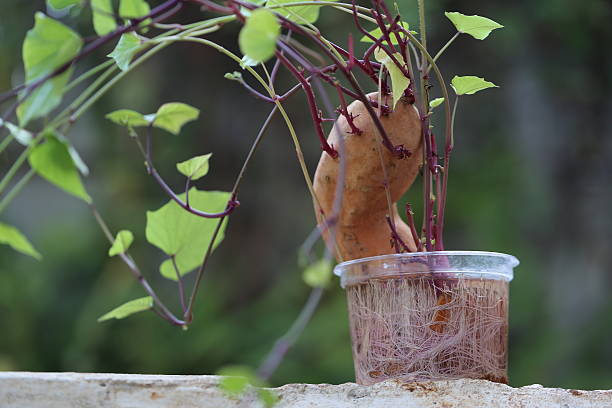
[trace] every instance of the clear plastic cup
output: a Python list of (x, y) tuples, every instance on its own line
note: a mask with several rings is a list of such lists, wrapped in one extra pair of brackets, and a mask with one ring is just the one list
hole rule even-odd
[(439, 251), (385, 255), (348, 261), (337, 265), (334, 271), (341, 279), (341, 285), (347, 292), (350, 325), (356, 382), (366, 385), (392, 378), (411, 381), (463, 378), (474, 378), (507, 383), (508, 284), (513, 279), (513, 270), (519, 263), (515, 257), (501, 253), (470, 251)]

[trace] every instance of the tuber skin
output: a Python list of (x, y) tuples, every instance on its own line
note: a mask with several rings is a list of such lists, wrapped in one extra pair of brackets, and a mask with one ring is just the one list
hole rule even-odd
[[(406, 158), (400, 158), (382, 145), (380, 136), (363, 103), (357, 99), (347, 107), (348, 115), (352, 115), (354, 124), (362, 134), (353, 133), (346, 116), (341, 115), (337, 120), (327, 139), (330, 145), (339, 147), (338, 136), (344, 137), (344, 150), (338, 153), (345, 155), (346, 170), (341, 209), (336, 224), (336, 243), (329, 242), (329, 236), (322, 223), (332, 214), (340, 160), (323, 153), (318, 164), (314, 179), (314, 190), (320, 205), (320, 209), (315, 205), (318, 219), (328, 246), (336, 249), (336, 259), (342, 261), (392, 253), (391, 232), (385, 216), (389, 214), (394, 224), (397, 234), (412, 251), (416, 251), (416, 244), (408, 226), (399, 216), (396, 202), (412, 185), (422, 165), (422, 123), (417, 108), (402, 98), (391, 113), (381, 116), (380, 120), (393, 146), (402, 145), (412, 154)], [(381, 153), (388, 179), (388, 184), (392, 203), (392, 214), (390, 214), (385, 189), (385, 177), (381, 162)], [(392, 105), (392, 95), (383, 95), (382, 100), (383, 104)], [(375, 103), (378, 99), (378, 91), (367, 95), (368, 99)]]

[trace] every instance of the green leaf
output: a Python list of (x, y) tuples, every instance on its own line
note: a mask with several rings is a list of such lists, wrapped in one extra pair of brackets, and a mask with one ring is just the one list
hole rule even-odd
[(81, 0), (47, 0), (47, 5), (56, 10), (60, 10), (74, 5), (79, 5), (81, 4)]
[(303, 279), (308, 286), (317, 287), (326, 287), (329, 283), (331, 279), (332, 275), (332, 265), (330, 261), (326, 259), (321, 259), (306, 268), (303, 273)]
[(114, 59), (118, 67), (123, 71), (128, 70), (131, 61), (134, 55), (142, 49), (143, 43), (138, 35), (132, 32), (133, 33), (127, 33), (122, 35), (115, 48), (108, 56), (109, 57)]
[(209, 169), (209, 160), (213, 153), (208, 154), (194, 157), (186, 161), (179, 163), (176, 165), (179, 172), (188, 177), (192, 180), (196, 180), (204, 176), (208, 173)]
[[(82, 41), (79, 35), (61, 23), (39, 12), (35, 16), (35, 27), (29, 30), (23, 44), (23, 60), (25, 68), (26, 80), (28, 84), (51, 74), (75, 57), (81, 49)], [(45, 82), (32, 92), (17, 109), (20, 124), (23, 128), (31, 120), (45, 115), (57, 106), (60, 102), (72, 70), (68, 69), (63, 73)]]
[(147, 296), (130, 301), (123, 304), (114, 309), (100, 317), (97, 321), (101, 322), (112, 319), (122, 319), (136, 313), (143, 311), (148, 310), (152, 308), (154, 303), (151, 296)]
[(240, 65), (242, 69), (246, 69), (247, 66), (251, 67), (256, 66), (261, 62), (259, 62), (254, 60), (245, 55), (244, 55), (241, 60)]
[(451, 80), (451, 85), (457, 95), (471, 95), (477, 92), (485, 89), (494, 87), (498, 87), (498, 86), (477, 76), (456, 76)]
[(256, 373), (251, 367), (238, 365), (232, 365), (221, 368), (217, 373), (221, 378), (219, 386), (223, 392), (231, 398), (240, 397), (244, 392), (248, 390), (249, 386), (256, 387), (257, 394), (264, 407), (272, 408), (278, 401), (278, 397), (273, 391), (262, 388), (268, 385), (258, 378)]
[(504, 26), (490, 19), (475, 15), (469, 16), (456, 12), (445, 12), (445, 16), (451, 21), (459, 32), (468, 34), (477, 39), (482, 40), (488, 37), (489, 34), (494, 30)]
[(248, 17), (244, 26), (241, 30), (239, 36), (239, 44), (241, 52), (246, 56), (255, 61), (260, 62), (264, 62), (274, 55), (276, 48), (276, 41), (280, 34), (280, 25), (274, 13), (266, 9), (257, 9)]
[(17, 126), (7, 121), (0, 120), (0, 129), (3, 124), (8, 130), (13, 137), (21, 144), (25, 146), (29, 145), (34, 136), (28, 131)]
[(242, 78), (242, 74), (239, 72), (235, 71), (233, 72), (224, 74), (224, 78), (230, 80), (236, 81), (240, 81)]
[[(276, 8), (272, 9), (290, 20), (299, 24), (311, 24), (317, 21), (318, 19), (321, 6), (315, 5), (301, 5), (299, 6), (292, 6)], [(295, 0), (268, 0), (265, 7), (284, 5), (298, 2)]]
[(143, 115), (135, 111), (127, 109), (122, 109), (111, 112), (105, 116), (105, 117), (115, 123), (122, 126), (132, 127), (147, 126), (150, 124)]
[(228, 366), (224, 367), (217, 372), (218, 376), (222, 376), (219, 386), (226, 394), (232, 397), (240, 396), (247, 388), (250, 385), (257, 382), (257, 377), (253, 369), (249, 367), (236, 365), (234, 366)]
[(199, 116), (199, 110), (187, 104), (176, 102), (163, 104), (154, 114), (144, 115), (133, 110), (123, 109), (112, 112), (106, 115), (106, 118), (120, 125), (130, 127), (147, 126), (151, 125), (165, 130), (176, 135), (179, 133), (183, 125), (198, 118)]
[[(382, 50), (379, 46), (374, 52), (376, 60), (383, 64), (389, 72), (392, 87), (393, 99), (393, 108), (394, 108), (403, 95), (404, 91), (410, 84), (410, 79), (406, 77), (398, 66), (393, 61), (389, 55)], [(404, 61), (400, 53), (395, 53), (394, 56), (400, 64), (404, 64)]]
[(445, 98), (441, 97), (443, 98), (438, 98), (431, 100), (429, 104), (431, 109), (432, 109), (444, 103)]
[(41, 254), (36, 250), (25, 236), (16, 228), (6, 224), (0, 222), (0, 244), (5, 244), (10, 246), (15, 250), (27, 255), (31, 256), (38, 260), (42, 258)]
[(265, 408), (270, 408), (277, 404), (279, 400), (278, 396), (271, 390), (261, 388), (263, 389), (258, 389), (258, 393), (259, 399), (263, 404)]
[(31, 167), (41, 176), (56, 186), (77, 197), (83, 199), (86, 203), (91, 203), (91, 199), (85, 190), (80, 178), (74, 161), (70, 153), (69, 147), (66, 142), (60, 140), (58, 136), (52, 133), (46, 134), (46, 142), (40, 144), (33, 148), (30, 153), (28, 159)]
[(121, 254), (126, 252), (132, 244), (134, 237), (132, 232), (128, 230), (122, 230), (118, 232), (118, 233), (111, 247), (108, 252), (108, 255), (112, 257), (113, 256)]
[[(379, 39), (383, 34), (381, 28), (377, 26), (377, 28), (368, 33), (377, 39)], [(400, 22), (401, 27), (413, 34), (417, 34), (417, 31), (409, 31), (409, 24), (406, 22)], [(394, 45), (399, 45), (396, 35), (392, 34), (390, 35), (391, 43)], [(359, 41), (369, 43), (375, 43), (372, 39), (365, 35)], [(400, 31), (399, 35), (402, 40), (406, 38), (406, 34)], [(390, 27), (390, 24), (385, 26)]]
[[(157, 210), (147, 212), (146, 238), (148, 242), (156, 246), (169, 256), (174, 256), (181, 275), (185, 275), (200, 265), (204, 251), (210, 242), (219, 219), (206, 219), (190, 213), (182, 208), (172, 200)], [(192, 207), (209, 212), (224, 212), (231, 193), (214, 191), (202, 191), (192, 188), (189, 192), (189, 202)], [(166, 260), (160, 267), (161, 274), (168, 279), (176, 280), (176, 273), (170, 260)], [(224, 221), (212, 249), (217, 247), (223, 239), (227, 221)], [(180, 198), (185, 202), (185, 194), (181, 194)]]
[(153, 126), (166, 130), (171, 133), (178, 135), (183, 125), (191, 121), (196, 120), (199, 116), (199, 111), (198, 109), (186, 104), (177, 102), (163, 104), (152, 118)]
[(103, 36), (113, 31), (118, 27), (114, 17), (114, 12), (111, 0), (91, 0), (92, 17), (94, 29), (98, 36)]
[(150, 7), (148, 3), (144, 0), (121, 0), (119, 9), (119, 13), (120, 17), (128, 19), (140, 18), (149, 14), (150, 12)]

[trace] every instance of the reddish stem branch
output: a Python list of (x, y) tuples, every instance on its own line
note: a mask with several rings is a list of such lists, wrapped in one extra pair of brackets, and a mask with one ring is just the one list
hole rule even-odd
[(391, 238), (392, 246), (396, 251), (397, 253), (406, 252), (411, 252), (409, 248), (399, 235), (397, 232), (396, 228), (389, 215), (386, 215), (386, 220), (391, 232)]
[(210, 213), (198, 210), (192, 207), (187, 203), (180, 199), (176, 193), (172, 190), (159, 174), (156, 169), (153, 162), (152, 143), (152, 124), (147, 129), (145, 158), (147, 165), (149, 174), (153, 176), (154, 179), (172, 200), (174, 200), (180, 207), (189, 212), (200, 217), (212, 219), (224, 217), (232, 213), (235, 208), (239, 206), (240, 203), (236, 200), (235, 194), (231, 196), (224, 211), (216, 213)]
[[(313, 90), (309, 82), (304, 76), (278, 49), (275, 54), (278, 59), (293, 75), (301, 84), (307, 98), (311, 116), (314, 125), (321, 144), (321, 148), (333, 158), (338, 158), (338, 152), (333, 147), (329, 145), (323, 131), (320, 111), (318, 110)], [(279, 41), (279, 45), (286, 51), (289, 50), (289, 47), (284, 47), (283, 43)]]
[(337, 111), (345, 117), (349, 126), (351, 130), (350, 133), (358, 135), (361, 135), (363, 132), (355, 125), (354, 120), (354, 116), (348, 112), (348, 107), (342, 91), (339, 85), (336, 81), (334, 84), (338, 94), (340, 102), (340, 107)]
[(410, 204), (406, 204), (406, 215), (409, 227), (415, 243), (417, 247), (417, 251), (420, 252), (423, 250), (423, 246), (420, 238), (417, 232), (415, 224), (413, 215), (414, 215)]

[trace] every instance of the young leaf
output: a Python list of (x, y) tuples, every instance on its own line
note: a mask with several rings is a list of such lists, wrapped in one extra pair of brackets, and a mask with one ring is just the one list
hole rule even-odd
[(326, 259), (321, 259), (306, 268), (303, 273), (303, 279), (308, 286), (317, 287), (326, 287), (328, 284), (332, 276), (332, 265), (330, 261)]
[(235, 71), (233, 72), (229, 72), (225, 74), (224, 73), (224, 78), (230, 80), (236, 81), (240, 81), (242, 78), (242, 74), (239, 72)]
[[(35, 16), (35, 25), (27, 34), (23, 44), (23, 59), (26, 77), (26, 83), (31, 83), (49, 75), (68, 62), (78, 54), (82, 45), (82, 41), (79, 35), (61, 23), (48, 17), (39, 11)], [(57, 106), (60, 102), (71, 73), (71, 69), (67, 69), (64, 73), (46, 81), (29, 95), (17, 110), (20, 125), (24, 127), (31, 120), (45, 115)]]
[(432, 109), (444, 103), (445, 98), (441, 97), (443, 98), (437, 98), (430, 101), (430, 108)]
[[(300, 5), (302, 6), (297, 6), (274, 8), (273, 10), (277, 12), (292, 21), (299, 24), (311, 24), (317, 21), (319, 16), (320, 6), (314, 5)], [(266, 7), (283, 5), (298, 2), (295, 0), (267, 0)]]
[(485, 89), (494, 87), (498, 87), (498, 86), (477, 76), (456, 76), (451, 80), (451, 85), (457, 95), (471, 95), (477, 92)]
[(148, 3), (144, 0), (121, 0), (119, 10), (119, 14), (121, 18), (131, 19), (140, 18), (150, 13), (150, 7)]
[(451, 21), (459, 32), (471, 35), (473, 37), (480, 40), (484, 40), (494, 30), (504, 26), (490, 19), (475, 15), (469, 16), (456, 12), (445, 12), (445, 16)]
[[(410, 84), (410, 79), (405, 76), (401, 70), (385, 52), (381, 48), (377, 48), (374, 53), (376, 60), (383, 64), (389, 72), (392, 87), (393, 99), (393, 108), (402, 97), (405, 90)], [(404, 61), (400, 53), (395, 53), (394, 56), (399, 63), (403, 65)]]
[(7, 128), (11, 135), (21, 144), (25, 146), (29, 145), (33, 138), (32, 134), (28, 131), (17, 126), (7, 121), (0, 120), (0, 129), (3, 124)]
[[(202, 250), (209, 245), (218, 220), (199, 217), (186, 211), (172, 200), (155, 211), (147, 211), (146, 238), (148, 242), (156, 246), (169, 256), (174, 255), (178, 267), (182, 275), (189, 273), (202, 262)], [(192, 188), (189, 192), (189, 202), (192, 207), (209, 212), (219, 212), (224, 211), (231, 193), (214, 191), (202, 191)], [(168, 279), (176, 280), (176, 273), (170, 260), (166, 260), (160, 267), (161, 274)], [(227, 220), (222, 226), (213, 245), (213, 249), (217, 247), (223, 239)], [(185, 202), (185, 194), (181, 194), (180, 198)]]
[(122, 319), (136, 313), (143, 311), (148, 310), (152, 308), (154, 303), (152, 297), (148, 296), (129, 301), (123, 304), (114, 309), (100, 317), (97, 321), (101, 322), (112, 319)]
[(208, 154), (194, 157), (186, 161), (179, 163), (176, 165), (179, 172), (188, 177), (192, 180), (196, 180), (204, 176), (208, 173), (209, 169), (209, 160), (213, 153)]
[[(377, 39), (379, 39), (383, 34), (381, 28), (377, 26), (377, 28), (368, 33)], [(375, 43), (369, 36), (364, 35), (359, 41), (369, 43)], [(394, 45), (399, 45), (396, 34), (390, 34), (391, 43)], [(405, 30), (409, 30), (409, 24), (406, 22), (400, 22), (401, 27), (405, 29)], [(406, 34), (400, 31), (399, 35), (401, 39), (406, 39)], [(418, 34), (414, 30), (409, 32), (413, 34)], [(390, 27), (390, 24), (385, 26)]]
[(109, 57), (114, 59), (118, 67), (123, 71), (128, 70), (131, 61), (135, 54), (141, 50), (143, 44), (138, 35), (132, 32), (133, 33), (127, 33), (122, 35), (115, 48), (108, 56)]
[(67, 143), (62, 141), (53, 133), (46, 134), (46, 141), (38, 145), (31, 150), (28, 159), (31, 167), (41, 176), (56, 186), (77, 197), (83, 199), (86, 203), (91, 203), (91, 199), (85, 190), (78, 173), (77, 168), (69, 150)]
[(153, 116), (153, 126), (166, 130), (171, 133), (178, 135), (183, 125), (191, 121), (196, 120), (199, 116), (199, 111), (198, 109), (186, 104), (177, 102), (163, 104)]
[(132, 110), (126, 109), (122, 109), (111, 112), (104, 117), (121, 126), (131, 127), (148, 126), (149, 122), (145, 119), (144, 115)]
[(108, 255), (112, 257), (113, 256), (118, 255), (124, 253), (128, 250), (132, 243), (134, 238), (132, 232), (128, 230), (120, 230), (117, 234), (115, 239), (111, 247), (108, 252)]
[(79, 5), (81, 4), (81, 0), (47, 0), (47, 4), (52, 8), (56, 10), (60, 10), (74, 5)]
[(31, 256), (38, 260), (42, 258), (41, 254), (36, 250), (25, 236), (16, 228), (6, 224), (0, 222), (0, 244), (5, 244), (10, 246), (15, 250), (27, 255)]
[(255, 61), (260, 62), (264, 62), (274, 55), (276, 47), (276, 41), (280, 33), (280, 25), (274, 13), (264, 8), (255, 10), (247, 20), (239, 35), (239, 44), (241, 52), (246, 56)]
[(248, 66), (250, 67), (257, 66), (260, 62), (254, 60), (245, 55), (244, 55), (240, 63), (241, 68), (244, 69)]
[(113, 31), (118, 27), (114, 17), (114, 12), (111, 0), (91, 0), (92, 17), (94, 29), (98, 36), (103, 36)]

